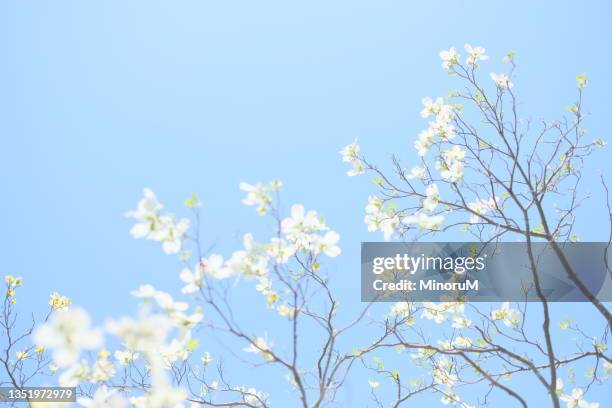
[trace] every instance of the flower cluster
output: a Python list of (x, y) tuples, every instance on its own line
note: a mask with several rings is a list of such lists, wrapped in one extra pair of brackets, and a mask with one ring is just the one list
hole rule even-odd
[(165, 253), (170, 254), (178, 253), (181, 249), (185, 233), (190, 227), (189, 219), (183, 218), (177, 221), (172, 214), (161, 214), (162, 206), (157, 199), (156, 195), (149, 189), (145, 187), (144, 192), (144, 196), (139, 202), (136, 210), (127, 212), (126, 217), (137, 219), (137, 223), (131, 228), (130, 232), (135, 239), (145, 238), (149, 240), (162, 242), (162, 248)]

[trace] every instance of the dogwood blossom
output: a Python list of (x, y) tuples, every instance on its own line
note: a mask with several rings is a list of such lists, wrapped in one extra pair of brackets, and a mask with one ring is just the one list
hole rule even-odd
[(468, 208), (478, 214), (471, 214), (469, 222), (473, 224), (481, 222), (481, 218), (477, 215), (485, 215), (496, 208), (496, 206), (499, 201), (499, 197), (495, 196), (488, 199), (481, 199), (467, 204)]
[(244, 250), (235, 251), (227, 261), (224, 267), (219, 269), (219, 273), (215, 274), (218, 279), (222, 279), (230, 276), (236, 274), (249, 278), (265, 276), (268, 272), (268, 257), (266, 245), (257, 244), (251, 234), (244, 234), (243, 241)]
[(136, 210), (127, 212), (125, 217), (137, 219), (137, 223), (131, 228), (130, 232), (135, 239), (145, 238), (151, 240), (162, 242), (162, 249), (167, 254), (174, 254), (180, 252), (184, 235), (190, 226), (189, 220), (185, 218), (176, 221), (173, 215), (169, 214), (163, 215), (159, 212), (163, 207), (159, 202), (153, 192), (146, 187), (143, 192), (144, 196), (139, 202)]
[(77, 402), (81, 405), (86, 408), (122, 408), (126, 406), (127, 402), (118, 392), (117, 390), (110, 390), (104, 385), (97, 389), (93, 397), (93, 398), (82, 397), (78, 398)]
[(137, 209), (126, 213), (126, 217), (133, 218), (140, 221), (134, 225), (130, 231), (131, 235), (136, 239), (147, 237), (153, 231), (157, 230), (159, 221), (160, 211), (163, 207), (158, 201), (156, 196), (150, 188), (144, 188), (143, 193), (144, 197), (138, 202)]
[(499, 89), (508, 89), (513, 87), (513, 85), (510, 81), (509, 77), (505, 74), (500, 74), (492, 73), (490, 74), (491, 78)]
[(167, 254), (175, 254), (180, 252), (184, 235), (190, 227), (190, 221), (184, 217), (176, 222), (172, 215), (160, 216), (161, 225), (159, 229), (151, 234), (152, 240), (161, 241), (163, 251)]
[(91, 350), (100, 346), (103, 340), (102, 331), (98, 329), (94, 329), (90, 327), (91, 323), (90, 316), (82, 309), (76, 308), (58, 310), (53, 312), (48, 322), (37, 328), (32, 339), (37, 344), (53, 350), (53, 361), (60, 367), (67, 367), (75, 364), (78, 360), (82, 350)]
[(146, 285), (141, 285), (138, 289), (130, 292), (131, 295), (138, 298), (149, 299), (154, 297), (157, 291), (156, 290), (153, 286), (149, 284), (144, 284)]
[(422, 212), (418, 212), (414, 214), (406, 217), (402, 219), (402, 222), (406, 224), (416, 224), (420, 229), (429, 230), (439, 230), (444, 220), (444, 216), (440, 215), (430, 216)]
[(279, 305), (276, 310), (277, 310), (278, 314), (283, 317), (288, 319), (292, 319), (295, 315), (296, 311), (295, 308), (287, 306), (288, 305)]
[(443, 140), (450, 140), (454, 138), (455, 134), (455, 127), (447, 120), (443, 120), (439, 119), (434, 122), (430, 122), (429, 125), (430, 129), (433, 133), (438, 135)]
[(514, 309), (510, 308), (509, 302), (504, 302), (501, 308), (491, 312), (491, 316), (492, 320), (501, 320), (508, 327), (517, 327), (521, 320), (521, 314), (519, 310)]
[(135, 353), (129, 350), (121, 351), (123, 350), (118, 350), (114, 352), (114, 356), (121, 366), (126, 366), (130, 363), (138, 359), (139, 355), (138, 353)]
[(252, 406), (261, 406), (263, 401), (266, 401), (267, 395), (263, 393), (252, 387), (247, 389), (246, 387), (241, 387), (237, 390), (242, 393), (244, 402)]
[(117, 320), (111, 320), (106, 323), (106, 327), (108, 332), (118, 337), (129, 351), (140, 352), (150, 355), (155, 353), (163, 345), (168, 334), (172, 326), (169, 318), (163, 315), (144, 315), (136, 319), (127, 317)]
[(273, 237), (270, 243), (267, 247), (267, 254), (273, 258), (277, 263), (282, 264), (287, 263), (290, 258), (294, 255), (296, 250), (294, 246), (289, 244), (287, 241), (281, 238)]
[(109, 361), (106, 355), (103, 355), (95, 362), (91, 369), (89, 380), (92, 383), (96, 383), (105, 382), (109, 380), (113, 377), (116, 372), (115, 366), (113, 362)]
[(244, 182), (240, 182), (239, 188), (247, 193), (247, 197), (242, 200), (242, 204), (249, 206), (257, 206), (257, 210), (258, 214), (263, 215), (267, 213), (272, 202), (271, 192), (278, 191), (282, 186), (282, 182), (275, 180), (266, 185), (259, 183), (254, 185)]
[(449, 319), (456, 317), (463, 317), (464, 309), (464, 304), (459, 302), (442, 302), (438, 303), (428, 302), (423, 302), (423, 311), (421, 317), (429, 320), (433, 320), (437, 323), (441, 323)]
[(470, 339), (466, 337), (461, 336), (457, 336), (453, 341), (453, 345), (457, 348), (467, 348), (471, 347), (472, 343)]
[(445, 180), (452, 182), (456, 182), (463, 178), (464, 172), (464, 164), (462, 161), (453, 159), (453, 158), (443, 156), (441, 160), (436, 162), (436, 167), (440, 172), (440, 176)]
[(336, 246), (340, 239), (340, 235), (334, 231), (328, 231), (325, 235), (321, 236), (317, 236), (314, 241), (314, 253), (316, 254), (323, 253), (329, 257), (334, 257), (338, 256), (341, 252), (340, 246)]
[(229, 268), (225, 266), (222, 255), (213, 254), (207, 258), (202, 258), (193, 269), (185, 268), (180, 273), (179, 278), (186, 284), (181, 291), (184, 294), (191, 294), (197, 292), (203, 286), (205, 274), (217, 279), (224, 279), (231, 276), (232, 272)]
[(426, 170), (424, 167), (420, 166), (416, 166), (411, 169), (410, 175), (407, 176), (408, 179), (424, 179), (426, 175)]
[(58, 379), (58, 384), (63, 387), (75, 387), (80, 383), (89, 379), (90, 371), (89, 367), (86, 361), (82, 360), (68, 368), (67, 370), (62, 373)]
[(71, 304), (72, 303), (70, 299), (65, 296), (63, 296), (56, 292), (53, 292), (50, 296), (49, 304), (53, 310), (58, 310), (68, 308)]
[(439, 97), (434, 101), (431, 97), (426, 97), (421, 100), (424, 108), (420, 113), (421, 117), (426, 118), (430, 116), (430, 115), (434, 115), (438, 114), (441, 110), (444, 104), (443, 98)]
[(454, 47), (452, 47), (448, 50), (442, 50), (439, 55), (442, 60), (443, 60), (442, 65), (444, 69), (448, 70), (458, 63), (460, 56), (457, 52)]
[(584, 408), (599, 408), (599, 403), (595, 402), (596, 403), (590, 403), (582, 398), (584, 394), (583, 390), (579, 388), (573, 388), (571, 395), (564, 394), (560, 396), (560, 400), (566, 403), (566, 408), (577, 408), (575, 407)]
[(299, 204), (294, 204), (291, 208), (291, 216), (286, 218), (281, 221), (281, 232), (285, 235), (286, 239), (294, 245), (298, 249), (309, 249), (315, 240), (318, 239), (314, 234), (320, 231), (328, 230), (329, 229), (325, 224), (322, 217), (319, 216), (316, 211), (312, 210), (306, 212), (303, 206)]
[(133, 397), (129, 399), (131, 405), (136, 408), (184, 408), (183, 404), (187, 397), (187, 393), (183, 390), (179, 388), (173, 388), (166, 384), (153, 386), (151, 392), (139, 397)]
[(440, 367), (436, 367), (432, 372), (432, 377), (434, 381), (438, 384), (444, 385), (448, 387), (453, 387), (456, 383), (458, 379), (457, 376), (451, 373), (447, 370)]
[(267, 360), (272, 360), (273, 356), (271, 355), (270, 351), (274, 343), (270, 343), (263, 337), (256, 337), (251, 343), (248, 347), (244, 348), (243, 351), (250, 353), (255, 353), (260, 354)]
[(179, 277), (186, 285), (180, 290), (184, 294), (191, 294), (197, 292), (203, 285), (203, 277), (202, 269), (199, 264), (194, 268), (194, 271), (188, 268), (184, 268), (180, 273)]
[(165, 292), (161, 291), (156, 291), (153, 298), (157, 304), (165, 313), (169, 315), (175, 312), (182, 312), (187, 310), (189, 306), (186, 302), (179, 302), (175, 301), (171, 295)]
[(440, 198), (439, 190), (436, 184), (434, 182), (426, 188), (426, 196), (422, 202), (423, 209), (430, 212), (433, 212), (437, 206)]
[(464, 47), (468, 54), (466, 61), (467, 64), (473, 65), (477, 65), (478, 61), (490, 59), (485, 53), (487, 51), (482, 47), (474, 47), (467, 43)]
[(414, 143), (414, 147), (416, 148), (418, 155), (422, 157), (426, 155), (433, 143), (435, 136), (435, 132), (431, 129), (427, 129), (420, 132), (418, 138)]
[(365, 208), (366, 212), (364, 220), (367, 226), (368, 230), (372, 232), (378, 230), (383, 231), (384, 238), (387, 242), (392, 237), (400, 225), (401, 221), (398, 215), (394, 214), (392, 210), (383, 211), (384, 205), (383, 201), (379, 198), (375, 196), (368, 196), (368, 203)]
[(346, 146), (339, 152), (342, 157), (343, 162), (351, 164), (351, 169), (347, 173), (348, 176), (354, 176), (365, 172), (365, 166), (361, 159), (358, 156), (360, 148), (356, 141)]

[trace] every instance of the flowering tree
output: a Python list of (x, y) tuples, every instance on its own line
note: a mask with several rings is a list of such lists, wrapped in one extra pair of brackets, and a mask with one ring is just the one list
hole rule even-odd
[[(446, 98), (424, 98), (421, 117), (431, 119), (414, 144), (420, 164), (407, 171), (398, 156), (393, 156), (393, 173), (385, 172), (365, 159), (356, 143), (346, 146), (341, 152), (344, 161), (351, 165), (349, 176), (372, 172), (381, 194), (368, 197), (365, 221), (370, 231), (380, 230), (387, 241), (395, 236), (416, 239), (457, 229), (484, 243), (498, 242), (504, 239), (518, 239), (527, 243), (531, 271), (542, 310), (530, 312), (530, 318), (541, 320), (541, 333), (531, 333), (526, 329), (527, 303), (517, 310), (507, 303), (487, 314), (470, 304), (475, 320), (465, 317), (467, 304), (455, 303), (427, 305), (423, 316), (438, 323), (450, 321), (454, 329), (450, 339), (442, 340), (437, 347), (416, 347), (402, 327), (394, 331), (398, 347), (418, 348), (417, 360), (431, 366), (435, 382), (447, 386), (443, 402), (458, 405), (461, 398), (452, 390), (460, 384), (486, 383), (491, 388), (504, 392), (522, 406), (527, 406), (528, 397), (499, 379), (515, 374), (532, 374), (549, 395), (553, 407), (559, 407), (562, 400), (569, 407), (593, 407), (583, 397), (584, 390), (576, 388), (569, 394), (564, 390), (560, 370), (572, 373), (574, 362), (589, 359), (587, 389), (611, 372), (611, 359), (606, 353), (606, 342), (612, 321), (609, 309), (581, 281), (561, 250), (560, 243), (578, 240), (573, 233), (576, 220), (576, 211), (583, 199), (578, 194), (584, 160), (597, 148), (606, 145), (602, 140), (586, 141), (583, 127), (582, 94), (587, 82), (584, 74), (577, 77), (578, 96), (576, 102), (568, 108), (572, 118), (543, 122), (539, 130), (533, 132), (530, 120), (521, 119), (512, 81), (515, 52), (509, 52), (503, 60), (509, 67), (509, 73), (490, 73), (491, 83), (483, 82), (479, 74), (480, 64), (489, 59), (484, 48), (466, 44), (467, 59), (462, 63), (456, 48), (440, 52), (443, 69), (463, 83), (463, 89), (450, 92)], [(559, 355), (563, 338), (553, 339), (550, 307), (540, 285), (540, 273), (532, 247), (533, 242), (547, 242), (553, 250), (568, 277), (602, 317), (601, 333), (587, 334), (568, 320), (560, 322), (561, 329), (572, 331), (578, 346), (568, 355)], [(561, 206), (552, 203), (551, 196), (570, 198)], [(399, 316), (410, 315), (412, 305), (404, 304)], [(473, 372), (464, 377), (464, 367)], [(398, 315), (398, 304), (392, 313)]]
[[(610, 312), (581, 282), (568, 264), (566, 271), (602, 318), (600, 333), (590, 333), (569, 320), (560, 321), (559, 330), (572, 334), (554, 336), (550, 306), (540, 291), (539, 307), (508, 303), (486, 307), (456, 301), (439, 303), (397, 302), (387, 312), (375, 304), (365, 304), (352, 315), (343, 313), (324, 262), (341, 254), (339, 234), (331, 229), (317, 212), (295, 203), (286, 215), (279, 204), (281, 182), (239, 185), (246, 195), (243, 203), (272, 220), (272, 236), (260, 242), (251, 234), (244, 234), (243, 247), (227, 256), (208, 252), (199, 227), (201, 203), (195, 194), (184, 202), (193, 216), (179, 219), (166, 212), (154, 193), (147, 188), (136, 209), (125, 214), (136, 222), (130, 232), (134, 238), (159, 242), (164, 253), (177, 257), (183, 268), (176, 273), (182, 285), (181, 300), (146, 283), (130, 293), (143, 302), (136, 316), (111, 319), (101, 326), (92, 323), (88, 313), (57, 292), (50, 296), (48, 314), (39, 319), (21, 320), (17, 300), (24, 279), (8, 275), (1, 319), (2, 341), (0, 386), (22, 387), (45, 384), (78, 387), (78, 406), (160, 408), (193, 406), (244, 407), (270, 407), (276, 390), (291, 389), (297, 407), (338, 406), (342, 388), (356, 371), (368, 374), (372, 400), (360, 405), (399, 407), (424, 394), (438, 394), (442, 404), (465, 408), (512, 400), (509, 406), (527, 406), (531, 397), (520, 392), (522, 378), (533, 376), (554, 407), (599, 407), (597, 402), (588, 402), (586, 393), (604, 381), (612, 371), (612, 361), (605, 350), (610, 327)], [(537, 241), (556, 243), (575, 239), (572, 231), (580, 199), (575, 191), (581, 177), (581, 162), (603, 141), (583, 142), (581, 95), (587, 78), (578, 77), (578, 102), (570, 108), (573, 120), (546, 122), (535, 137), (529, 138), (529, 122), (519, 120), (512, 79), (514, 53), (507, 54), (510, 74), (491, 74), (493, 93), (477, 78), (479, 64), (488, 59), (483, 48), (466, 45), (468, 56), (463, 64), (455, 48), (441, 53), (444, 69), (466, 84), (465, 90), (452, 92), (448, 98), (423, 99), (423, 118), (434, 117), (414, 144), (421, 163), (407, 172), (397, 157), (393, 159), (394, 176), (368, 162), (355, 142), (340, 152), (350, 167), (349, 176), (373, 172), (381, 193), (368, 199), (365, 221), (370, 231), (381, 230), (386, 240), (409, 237), (416, 231), (415, 239), (457, 228), (487, 243), (513, 234), (529, 243)], [(280, 383), (272, 390), (258, 390), (249, 385), (235, 384), (221, 357), (202, 350), (199, 341), (213, 335), (227, 339), (231, 355), (247, 369), (272, 368)], [(269, 333), (251, 317), (234, 313), (240, 301), (234, 294), (237, 285), (248, 285), (262, 296), (263, 311), (284, 320), (283, 333)], [(571, 189), (568, 207), (552, 208), (544, 198)], [(588, 377), (580, 382), (574, 373), (583, 369)], [(70, 403), (52, 403), (43, 407), (70, 406)], [(540, 323), (537, 333), (528, 319)], [(532, 269), (537, 284), (538, 273), (535, 261)]]

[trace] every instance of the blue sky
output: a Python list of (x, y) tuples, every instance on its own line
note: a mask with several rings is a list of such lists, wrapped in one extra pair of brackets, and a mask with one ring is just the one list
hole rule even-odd
[[(586, 72), (590, 81), (585, 96), (590, 136), (608, 139), (610, 75), (611, 2), (477, 2), (440, 4), (391, 1), (289, 1), (76, 2), (7, 2), (0, 4), (0, 130), (1, 211), (3, 215), (2, 272), (23, 276), (27, 283), (19, 301), (34, 310), (43, 310), (50, 290), (59, 290), (90, 310), (96, 319), (133, 312), (137, 303), (127, 293), (145, 281), (174, 291), (179, 288), (177, 259), (163, 255), (156, 244), (131, 240), (123, 213), (135, 206), (143, 187), (151, 187), (168, 209), (186, 215), (181, 202), (194, 191), (204, 200), (203, 235), (217, 250), (227, 254), (239, 245), (239, 236), (249, 231), (266, 239), (270, 225), (240, 204), (239, 181), (284, 180), (283, 203), (299, 202), (324, 214), (329, 225), (341, 233), (344, 253), (330, 268), (346, 284), (343, 295), (348, 308), (359, 306), (359, 242), (382, 238), (368, 234), (362, 220), (366, 197), (375, 190), (369, 178), (347, 178), (337, 150), (357, 137), (368, 156), (382, 163), (392, 153), (413, 157), (412, 142), (424, 124), (418, 115), (421, 97), (441, 95), (456, 85), (441, 69), (438, 54), (440, 49), (471, 43), (485, 46), (492, 57), (491, 66), (501, 70), (500, 58), (509, 50), (516, 50), (519, 69), (514, 81), (524, 115), (535, 119), (559, 117), (575, 98), (574, 76)], [(598, 200), (585, 204), (577, 231), (583, 240), (607, 239), (607, 231), (598, 220), (606, 214)], [(610, 174), (610, 162), (601, 151), (586, 167), (589, 175)], [(586, 180), (585, 190), (600, 198), (601, 190), (594, 175)], [(559, 306), (559, 315), (576, 306)]]

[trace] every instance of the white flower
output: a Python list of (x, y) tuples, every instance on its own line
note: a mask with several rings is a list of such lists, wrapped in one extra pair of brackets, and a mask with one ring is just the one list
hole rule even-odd
[(206, 274), (216, 279), (223, 279), (229, 277), (232, 272), (229, 268), (225, 267), (223, 261), (223, 257), (217, 254), (213, 254), (208, 258), (202, 258), (193, 271), (187, 267), (183, 269), (179, 276), (182, 281), (187, 284), (182, 289), (182, 293), (189, 294), (197, 292), (204, 285), (204, 276)]
[(366, 213), (373, 214), (375, 214), (381, 211), (384, 205), (384, 202), (379, 198), (376, 196), (372, 195), (368, 197), (368, 203), (365, 208)]
[(336, 257), (341, 253), (341, 249), (336, 244), (340, 241), (340, 236), (337, 232), (333, 231), (329, 231), (323, 236), (317, 236), (314, 243), (315, 250), (314, 251), (315, 254), (322, 253), (330, 257)]
[(339, 153), (341, 154), (343, 162), (351, 163), (352, 162), (358, 159), (358, 154), (360, 150), (360, 146), (358, 145), (356, 141), (354, 141), (354, 142), (344, 147)]
[[(485, 215), (496, 208), (496, 204), (499, 200), (499, 197), (495, 196), (485, 200), (485, 199), (478, 200), (467, 205), (469, 209), (475, 212), (480, 215)], [(471, 214), (470, 219), (470, 223), (474, 224), (481, 222), (481, 217), (475, 214)]]
[(491, 312), (491, 316), (492, 320), (501, 320), (508, 327), (517, 327), (521, 320), (521, 314), (519, 310), (514, 309), (510, 308), (509, 302), (504, 302), (501, 308)]
[(249, 346), (250, 347), (243, 348), (243, 351), (250, 353), (255, 353), (260, 354), (267, 360), (272, 360), (273, 358), (270, 352), (271, 348), (272, 348), (273, 344), (268, 342), (264, 337), (256, 337)]
[(244, 402), (252, 406), (260, 406), (262, 402), (267, 398), (266, 394), (259, 391), (252, 387), (247, 389), (245, 387), (241, 387), (237, 390), (242, 393)]
[(282, 220), (281, 225), (281, 232), (285, 234), (288, 241), (295, 245), (298, 248), (308, 248), (313, 240), (312, 234), (318, 231), (327, 230), (322, 218), (313, 209), (306, 212), (303, 206), (299, 204), (294, 204), (291, 208), (291, 216)]
[(445, 405), (447, 405), (454, 404), (460, 401), (459, 395), (451, 391), (446, 391), (443, 396), (442, 395), (441, 402)]
[(444, 216), (440, 215), (433, 216), (429, 216), (424, 213), (418, 212), (413, 215), (405, 217), (402, 221), (407, 224), (411, 224), (413, 223), (417, 224), (420, 229), (435, 230), (439, 230), (443, 221), (444, 221)]
[(170, 318), (175, 325), (176, 326), (182, 329), (190, 329), (198, 323), (203, 319), (203, 314), (198, 312), (188, 315), (184, 313), (180, 312), (175, 312), (170, 315)]
[(437, 206), (440, 198), (439, 190), (436, 184), (434, 182), (426, 188), (426, 196), (422, 202), (423, 209), (430, 212), (433, 212)]
[(267, 247), (267, 254), (273, 258), (277, 263), (282, 264), (287, 263), (290, 258), (294, 255), (296, 250), (294, 246), (287, 243), (287, 241), (281, 238), (273, 237), (270, 243)]
[(433, 142), (435, 135), (434, 131), (432, 129), (428, 129), (420, 132), (419, 136), (417, 141), (415, 141), (414, 146), (417, 150), (418, 155), (422, 157), (426, 155)]
[(201, 360), (204, 366), (209, 366), (213, 360), (209, 352), (205, 352)]
[(137, 397), (133, 397), (129, 399), (130, 403), (136, 408), (184, 408), (183, 404), (187, 396), (186, 392), (181, 389), (176, 389), (164, 384), (162, 385), (158, 385), (153, 387), (151, 392), (143, 396)]
[(148, 188), (144, 188), (143, 193), (144, 197), (138, 202), (137, 210), (128, 212), (126, 213), (126, 217), (137, 219), (139, 222), (133, 226), (129, 233), (136, 239), (143, 238), (150, 234), (152, 231), (156, 230), (159, 216), (159, 212), (163, 207), (158, 201), (154, 193)]
[(169, 314), (176, 312), (181, 312), (187, 310), (189, 306), (186, 302), (175, 302), (171, 295), (165, 292), (157, 290), (153, 298), (161, 309), (166, 313)]
[(577, 408), (575, 407), (584, 408), (599, 408), (599, 403), (590, 403), (583, 399), (582, 398), (584, 393), (582, 389), (578, 388), (573, 388), (571, 395), (563, 394), (559, 399), (566, 403), (566, 408)]
[(184, 268), (180, 273), (179, 277), (186, 285), (180, 290), (184, 294), (191, 294), (196, 292), (202, 287), (203, 283), (203, 276), (201, 268), (197, 265), (194, 272), (188, 268)]
[(281, 316), (288, 319), (292, 319), (295, 315), (295, 308), (284, 305), (280, 305), (277, 307), (277, 311), (279, 314)]
[(176, 222), (172, 215), (161, 215), (160, 212), (162, 205), (158, 202), (154, 193), (149, 189), (144, 189), (144, 197), (138, 203), (137, 210), (125, 213), (127, 217), (136, 219), (139, 222), (133, 226), (130, 232), (135, 239), (143, 238), (162, 242), (162, 249), (168, 254), (180, 253), (183, 237), (190, 225), (188, 220), (184, 218)]
[(420, 166), (416, 166), (411, 169), (411, 174), (407, 176), (408, 179), (412, 179), (416, 178), (417, 179), (424, 179), (426, 175), (426, 170), (425, 168)]
[(137, 290), (130, 292), (131, 295), (136, 297), (139, 298), (149, 299), (154, 297), (156, 292), (155, 288), (151, 285), (149, 284), (145, 284), (147, 285), (141, 285), (138, 290)]
[(401, 220), (400, 220), (399, 216), (395, 215), (383, 215), (381, 221), (380, 219), (379, 227), (384, 236), (384, 240), (386, 241), (390, 240), (400, 225)]
[(492, 79), (495, 83), (498, 88), (501, 89), (508, 89), (513, 87), (513, 85), (510, 81), (509, 77), (505, 74), (501, 74), (491, 73), (490, 75)]
[(106, 327), (109, 332), (119, 338), (128, 350), (136, 352), (141, 352), (145, 353), (149, 356), (155, 353), (162, 346), (171, 327), (171, 322), (166, 316), (160, 315), (152, 315), (148, 316), (142, 316), (137, 320), (130, 318), (124, 318), (120, 320), (112, 320), (106, 323)]
[(424, 302), (423, 307), (422, 318), (425, 318), (429, 320), (433, 320), (437, 323), (443, 322), (450, 318), (463, 317), (464, 307), (463, 303), (455, 302), (444, 302), (438, 303), (428, 302)]
[(465, 50), (469, 53), (465, 63), (472, 65), (477, 65), (479, 60), (487, 60), (489, 57), (485, 53), (486, 50), (482, 47), (473, 47), (469, 44), (465, 44)]
[(472, 324), (471, 320), (470, 320), (463, 316), (454, 316), (453, 319), (452, 327), (455, 328), (464, 328), (468, 327)]
[(441, 161), (436, 161), (436, 167), (440, 172), (441, 177), (445, 180), (452, 182), (457, 182), (463, 177), (464, 173), (464, 163), (458, 160), (454, 160), (450, 158), (443, 157)]
[(370, 388), (375, 389), (379, 387), (380, 386), (380, 382), (373, 380), (368, 380), (368, 384)]
[(104, 385), (97, 389), (93, 397), (94, 398), (90, 398), (82, 397), (77, 400), (79, 404), (86, 408), (122, 408), (126, 406), (126, 401), (121, 395), (117, 394), (117, 390), (110, 390)]
[(412, 309), (412, 307), (411, 303), (407, 302), (397, 302), (391, 307), (390, 312), (391, 316), (397, 316), (403, 318), (410, 317)]
[(359, 146), (356, 141), (344, 147), (339, 153), (341, 154), (343, 162), (349, 163), (351, 165), (351, 169), (347, 173), (348, 176), (353, 176), (364, 173), (365, 169), (364, 163), (359, 159), (358, 154), (360, 150)]
[(82, 361), (74, 365), (67, 370), (61, 374), (58, 380), (58, 384), (63, 387), (76, 387), (80, 383), (89, 379), (90, 370), (85, 360)]
[(444, 151), (443, 153), (443, 157), (450, 160), (460, 160), (464, 158), (466, 153), (459, 146), (455, 145), (449, 150)]
[(455, 347), (460, 348), (467, 348), (471, 347), (472, 343), (470, 339), (466, 337), (461, 336), (457, 336), (454, 341), (453, 343)]
[(456, 133), (455, 131), (455, 127), (446, 120), (446, 118), (442, 119), (438, 118), (435, 122), (430, 122), (429, 125), (430, 132), (439, 135), (442, 140), (449, 140), (453, 139)]
[(190, 225), (189, 219), (183, 218), (176, 222), (173, 216), (167, 215), (160, 217), (161, 226), (158, 231), (154, 232), (152, 235), (152, 239), (162, 241), (162, 249), (167, 254), (175, 254), (180, 252), (182, 245), (182, 240)]
[(432, 376), (434, 380), (437, 384), (445, 385), (449, 387), (453, 387), (457, 381), (457, 376), (453, 374), (442, 368), (437, 367), (432, 372)]
[(114, 353), (115, 360), (116, 359), (122, 367), (127, 365), (133, 361), (138, 359), (139, 355), (138, 353), (134, 353), (129, 350), (124, 351), (118, 350)]
[(261, 182), (254, 185), (244, 182), (239, 183), (239, 188), (247, 193), (247, 197), (242, 200), (242, 204), (249, 206), (257, 206), (257, 212), (261, 215), (266, 214), (271, 203), (272, 203), (272, 199), (270, 192), (279, 190), (283, 184), (280, 181), (276, 180), (264, 186)]
[(431, 97), (426, 97), (421, 100), (424, 108), (420, 113), (421, 117), (426, 118), (433, 114), (434, 115), (438, 114), (442, 108), (443, 104), (443, 99), (439, 96), (434, 102)]
[(448, 50), (442, 50), (439, 55), (442, 60), (443, 60), (442, 65), (443, 68), (448, 70), (458, 63), (459, 57), (460, 57), (454, 47), (452, 47)]
[(77, 308), (71, 308), (69, 309), (64, 309), (53, 312), (48, 322), (39, 327), (34, 333), (33, 339), (35, 344), (48, 348), (53, 350), (53, 361), (60, 367), (67, 367), (75, 364), (78, 360), (82, 350), (92, 350), (98, 347), (102, 344), (103, 338), (101, 330), (90, 328), (90, 317), (84, 310)]

